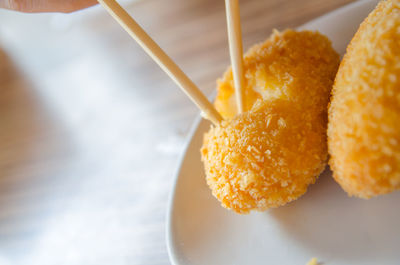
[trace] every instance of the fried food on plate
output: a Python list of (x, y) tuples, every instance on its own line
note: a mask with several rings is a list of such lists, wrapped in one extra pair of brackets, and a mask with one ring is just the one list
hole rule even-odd
[(296, 199), (306, 192), (308, 185), (314, 183), (326, 164), (327, 156), (326, 130), (327, 122), (327, 106), (332, 85), (339, 62), (339, 56), (333, 49), (329, 40), (324, 36), (316, 32), (287, 30), (281, 33), (277, 31), (264, 43), (256, 45), (249, 50), (244, 59), (245, 83), (245, 107), (248, 111), (236, 116), (236, 108), (232, 76), (230, 68), (218, 83), (218, 93), (215, 105), (226, 120), (216, 127), (212, 127), (205, 136), (201, 153), (205, 168), (207, 182), (214, 196), (218, 198), (223, 206), (238, 213), (247, 213), (252, 210), (260, 211), (281, 206)]
[(329, 150), (331, 156), (330, 165), (333, 171), (334, 178), (349, 195), (364, 198), (368, 198), (400, 189), (400, 1), (396, 0), (381, 1), (373, 12), (363, 22), (349, 45), (345, 56), (339, 68), (332, 93), (332, 99), (329, 110), (328, 140)]
[(306, 192), (308, 185), (313, 184), (325, 166), (326, 154), (326, 125), (319, 116), (310, 115), (305, 111), (287, 100), (275, 100), (267, 103), (259, 101), (251, 111), (241, 114), (230, 120), (223, 121), (221, 125), (211, 128), (209, 132), (205, 134), (203, 146), (201, 151), (206, 173), (206, 180), (212, 191), (213, 195), (219, 199), (223, 206), (238, 213), (247, 213), (251, 210), (265, 210), (269, 208), (281, 206), (296, 199)]
[[(298, 32), (290, 29), (282, 32), (275, 31), (265, 42), (255, 45), (248, 50), (244, 57), (245, 85), (244, 89), (245, 109), (249, 111), (257, 100), (266, 100), (283, 99), (292, 101), (294, 105), (299, 105), (304, 109), (308, 109), (317, 113), (325, 113), (331, 89), (339, 63), (339, 56), (332, 47), (328, 38), (318, 32), (304, 31)], [(215, 106), (224, 118), (232, 118), (237, 114), (232, 73), (230, 66), (221, 79), (217, 80), (217, 94)]]

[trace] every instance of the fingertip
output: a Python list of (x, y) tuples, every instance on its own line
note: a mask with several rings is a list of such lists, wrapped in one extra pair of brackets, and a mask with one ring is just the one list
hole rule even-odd
[(60, 12), (67, 13), (71, 13), (80, 10), (88, 8), (97, 4), (98, 3), (97, 0), (72, 0), (74, 1), (70, 1), (69, 4), (64, 6), (63, 10), (60, 10)]
[(35, 1), (23, 0), (0, 0), (0, 8), (27, 13), (37, 12), (36, 10), (38, 7), (36, 2)]
[(49, 12), (53, 12), (70, 13), (93, 6), (93, 5), (97, 4), (97, 0), (82, 0), (62, 1), (64, 0), (58, 1), (49, 1), (27, 0), (0, 0), (0, 8), (22, 12), (26, 13)]
[(67, 14), (75, 12), (81, 10), (91, 7), (97, 4), (97, 2), (95, 2), (95, 3), (83, 5), (77, 6), (72, 6), (68, 8), (64, 8), (61, 12), (61, 9), (59, 12), (65, 13)]

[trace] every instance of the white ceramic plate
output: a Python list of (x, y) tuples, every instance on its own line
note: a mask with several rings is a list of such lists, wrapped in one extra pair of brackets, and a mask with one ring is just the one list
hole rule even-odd
[[(248, 215), (238, 215), (221, 207), (219, 203), (212, 195), (206, 183), (200, 156), (203, 133), (208, 130), (210, 124), (202, 119), (193, 129), (192, 136), (182, 160), (169, 206), (167, 230), (167, 243), (171, 261), (175, 265), (192, 265), (277, 264), (281, 265), (306, 264), (312, 257), (316, 257), (326, 265), (349, 264), (375, 264), (400, 264), (400, 211), (398, 207), (400, 200), (400, 192), (368, 200), (349, 198), (332, 178), (329, 169), (322, 174), (316, 184), (312, 185), (304, 196), (286, 206), (261, 213), (252, 213)], [(378, 1), (361, 1), (344, 7), (315, 20), (301, 27), (320, 31), (331, 39), (337, 51), (343, 54), (347, 45), (361, 22), (374, 7)]]

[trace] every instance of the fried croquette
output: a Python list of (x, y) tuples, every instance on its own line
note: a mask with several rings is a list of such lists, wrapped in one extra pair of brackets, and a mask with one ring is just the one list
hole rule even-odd
[(245, 80), (245, 106), (248, 111), (237, 116), (232, 76), (230, 68), (224, 75), (223, 79), (218, 81), (218, 93), (215, 105), (226, 121), (210, 130), (205, 136), (201, 153), (205, 168), (207, 182), (214, 196), (218, 198), (223, 206), (238, 213), (247, 213), (252, 210), (262, 211), (269, 208), (278, 207), (296, 199), (306, 192), (308, 185), (314, 183), (321, 171), (325, 168), (327, 157), (327, 141), (326, 137), (327, 109), (330, 93), (336, 71), (339, 65), (339, 56), (333, 49), (329, 40), (324, 36), (316, 32), (287, 30), (281, 33), (277, 31), (264, 43), (256, 45), (249, 50), (244, 58)]
[(325, 167), (325, 162), (327, 157), (326, 136), (326, 124), (321, 117), (305, 111), (288, 100), (275, 100), (270, 102), (258, 101), (251, 111), (241, 114), (230, 120), (223, 121), (220, 125), (211, 128), (209, 132), (205, 134), (203, 146), (201, 150), (202, 157), (205, 167), (207, 182), (214, 196), (218, 198), (224, 207), (242, 214), (247, 213), (251, 210), (265, 210), (269, 208), (278, 207), (296, 199), (305, 193), (309, 185), (315, 182), (318, 176)]
[[(298, 32), (290, 29), (281, 32), (275, 31), (265, 42), (254, 46), (247, 51), (244, 57), (244, 70), (245, 76), (244, 99), (245, 110), (250, 110), (257, 99), (266, 100), (283, 99), (290, 100), (296, 105), (300, 105), (305, 109), (319, 113), (326, 113), (326, 107), (329, 100), (329, 96), (339, 63), (339, 56), (332, 47), (330, 40), (319, 32), (303, 31)], [(224, 118), (233, 118), (237, 113), (234, 91), (234, 84), (230, 66), (221, 79), (217, 81), (217, 95), (215, 103), (216, 108)]]
[(328, 141), (331, 166), (334, 178), (349, 195), (364, 198), (368, 198), (400, 189), (400, 0), (395, 0), (381, 1), (360, 26), (349, 46), (337, 74), (332, 93), (332, 99), (329, 110)]

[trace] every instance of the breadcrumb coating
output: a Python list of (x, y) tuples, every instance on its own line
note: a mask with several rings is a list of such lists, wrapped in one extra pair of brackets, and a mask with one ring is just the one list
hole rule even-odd
[(270, 102), (258, 102), (251, 111), (241, 114), (230, 120), (223, 121), (221, 125), (211, 128), (209, 132), (205, 134), (203, 146), (201, 151), (206, 173), (206, 180), (212, 191), (213, 195), (219, 199), (223, 206), (238, 213), (247, 213), (251, 210), (265, 210), (269, 208), (281, 206), (296, 199), (306, 192), (308, 185), (314, 183), (320, 173), (324, 169), (327, 156), (326, 137), (326, 124), (321, 117), (305, 111), (288, 100), (275, 100)]
[(327, 157), (327, 141), (326, 137), (327, 109), (330, 93), (336, 71), (339, 65), (339, 56), (333, 49), (329, 40), (324, 36), (316, 32), (287, 30), (281, 33), (277, 31), (264, 43), (256, 45), (247, 52), (244, 59), (244, 65), (246, 81), (245, 91), (245, 105), (248, 112), (236, 116), (236, 108), (231, 69), (225, 73), (223, 79), (218, 81), (218, 93), (215, 105), (226, 121), (210, 130), (205, 136), (201, 153), (205, 168), (207, 182), (214, 196), (218, 198), (223, 206), (236, 212), (243, 214), (253, 210), (263, 211), (269, 208), (278, 207), (296, 199), (306, 192), (308, 185), (314, 183), (321, 171), (325, 168)]
[(333, 170), (335, 179), (350, 196), (356, 196), (362, 198), (368, 198), (400, 189), (400, 0), (381, 1), (375, 9), (360, 26), (349, 46), (339, 69), (332, 93), (332, 99), (329, 111), (328, 139), (329, 151), (331, 156), (330, 165)]
[[(318, 32), (304, 31), (299, 32), (289, 29), (282, 32), (274, 31), (270, 38), (263, 43), (255, 45), (246, 52), (244, 59), (245, 86), (244, 91), (245, 109), (249, 111), (257, 100), (266, 100), (283, 99), (290, 100), (295, 104), (300, 104), (303, 108), (320, 113), (325, 112), (333, 82), (339, 63), (339, 56), (332, 47), (329, 39)], [(229, 67), (222, 79), (217, 80), (217, 95), (215, 103), (216, 108), (224, 118), (232, 118), (237, 114), (237, 110), (234, 93), (234, 86), (231, 67)]]

